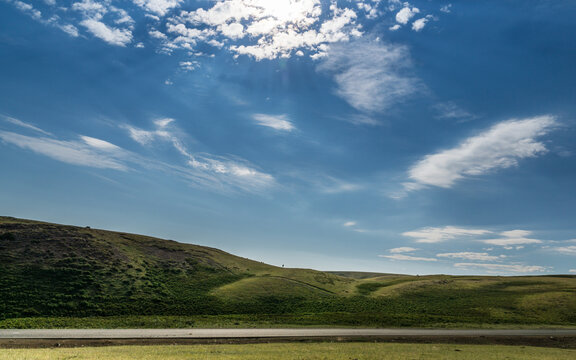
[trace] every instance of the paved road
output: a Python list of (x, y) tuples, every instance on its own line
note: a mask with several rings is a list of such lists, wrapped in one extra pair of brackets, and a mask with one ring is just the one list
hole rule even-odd
[(553, 329), (497, 330), (484, 329), (480, 330), (434, 329), (318, 329), (305, 328), (307, 329), (42, 329), (20, 330), (0, 330), (0, 339), (194, 339), (255, 338), (283, 338), (346, 337), (480, 337), (529, 337), (533, 336), (544, 337), (576, 337), (576, 329)]

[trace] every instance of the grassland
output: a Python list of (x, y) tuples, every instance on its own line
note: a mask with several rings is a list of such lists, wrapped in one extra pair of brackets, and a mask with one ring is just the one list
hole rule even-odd
[(131, 234), (0, 217), (0, 328), (125, 327), (238, 327), (277, 326), (464, 327), (576, 327), (576, 276), (506, 277), (453, 276), (415, 276), (369, 273), (329, 273), (312, 270), (280, 268), (232, 255), (218, 249)]
[(421, 359), (425, 360), (444, 359), (473, 360), (510, 359), (567, 360), (576, 358), (576, 350), (511, 346), (498, 346), (427, 344), (345, 343), (306, 343), (302, 344), (261, 344), (239, 345), (202, 345), (180, 346), (140, 346), (85, 348), (19, 349), (0, 350), (0, 360), (60, 360), (69, 359), (84, 360), (101, 359), (110, 360), (131, 359), (150, 360), (154, 359), (177, 360), (184, 359), (253, 360), (286, 359), (328, 360), (373, 359)]

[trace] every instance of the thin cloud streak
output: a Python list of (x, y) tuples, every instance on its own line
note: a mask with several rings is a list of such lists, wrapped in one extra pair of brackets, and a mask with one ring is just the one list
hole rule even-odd
[(469, 252), (458, 252), (456, 253), (441, 253), (436, 255), (437, 257), (441, 257), (455, 259), (462, 259), (476, 261), (497, 261), (507, 257), (505, 255), (495, 256), (487, 253)]
[(112, 169), (124, 171), (128, 170), (125, 161), (128, 153), (119, 148), (103, 150), (101, 147), (93, 146), (85, 141), (65, 141), (42, 137), (32, 137), (18, 134), (12, 132), (0, 131), (0, 137), (3, 141), (34, 152), (68, 164), (92, 167), (104, 169)]
[(48, 136), (52, 136), (52, 134), (44, 130), (39, 128), (36, 126), (20, 120), (9, 116), (4, 115), (0, 115), (0, 118), (7, 122), (17, 126), (35, 131)]
[(414, 231), (410, 231), (402, 233), (402, 236), (414, 238), (417, 243), (437, 243), (458, 238), (459, 237), (465, 237), (476, 236), (491, 233), (489, 230), (459, 228), (451, 226), (447, 226), (442, 228), (429, 227)]
[(521, 273), (526, 273), (545, 272), (546, 268), (542, 266), (526, 265), (515, 265), (495, 264), (473, 263), (457, 263), (453, 266), (457, 268), (468, 269), (481, 269), (486, 270), (491, 272), (495, 272), (502, 273), (500, 272)]
[(394, 254), (392, 255), (378, 255), (378, 257), (402, 261), (417, 261), (434, 262), (439, 261), (435, 258), (432, 258), (418, 257), (401, 254)]

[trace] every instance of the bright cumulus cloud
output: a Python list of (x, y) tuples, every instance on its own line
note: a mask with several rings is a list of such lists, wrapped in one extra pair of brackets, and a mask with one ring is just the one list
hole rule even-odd
[[(207, 7), (189, 11), (183, 11), (169, 18), (165, 33), (164, 47), (168, 52), (178, 48), (191, 49), (201, 42), (226, 47), (237, 55), (248, 55), (258, 60), (288, 57), (297, 53), (301, 55), (302, 51), (308, 51), (311, 56), (322, 56), (325, 52), (327, 44), (342, 41), (361, 36), (361, 27), (356, 21), (358, 14), (351, 8), (341, 8), (333, 2), (328, 9), (323, 9), (321, 0), (225, 0), (212, 3)], [(241, 38), (243, 43), (236, 43)]]
[[(60, 3), (51, 6), (43, 13), (27, 1), (5, 0), (38, 21), (58, 28), (74, 37), (82, 36), (81, 29), (112, 45), (123, 47), (132, 44), (136, 47), (143, 47), (143, 41), (134, 41), (136, 19), (146, 22), (147, 33), (163, 53), (171, 53), (178, 49), (186, 51), (192, 56), (205, 50), (194, 52), (199, 47), (208, 48), (212, 47), (214, 51), (226, 49), (236, 56), (245, 55), (257, 60), (283, 58), (307, 55), (314, 59), (325, 57), (331, 44), (348, 41), (364, 35), (363, 20), (375, 20), (385, 14), (395, 19), (398, 27), (408, 24), (420, 10), (405, 3), (390, 1), (387, 10), (382, 0), (362, 0), (351, 2), (342, 2), (323, 0), (224, 0), (202, 1), (166, 0), (133, 0), (125, 2), (117, 2), (110, 0), (87, 0), (77, 1), (68, 6)], [(429, 19), (429, 15), (413, 22), (411, 27), (416, 31), (420, 31)], [(138, 11), (146, 16), (139, 16)]]

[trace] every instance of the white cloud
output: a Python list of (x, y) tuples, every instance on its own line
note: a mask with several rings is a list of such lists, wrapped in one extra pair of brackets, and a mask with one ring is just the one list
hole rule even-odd
[(454, 239), (460, 237), (476, 236), (491, 233), (491, 231), (479, 229), (471, 229), (459, 228), (451, 226), (447, 226), (442, 228), (432, 227), (425, 228), (415, 231), (411, 231), (402, 233), (403, 236), (414, 238), (419, 243), (436, 243)]
[[(82, 2), (77, 2), (72, 5), (71, 9), (79, 13), (84, 19), (78, 23), (86, 28), (94, 36), (110, 44), (123, 47), (129, 44), (132, 40), (132, 32), (134, 25), (134, 21), (125, 10), (113, 6), (110, 1), (104, 1), (82, 0)], [(70, 27), (68, 30), (73, 31)]]
[(16, 125), (23, 128), (30, 129), (43, 134), (45, 135), (52, 136), (50, 133), (33, 125), (15, 118), (3, 115), (0, 115), (0, 119), (1, 118), (5, 121), (14, 125)]
[(467, 177), (482, 175), (498, 169), (508, 168), (517, 165), (520, 159), (536, 157), (548, 151), (542, 142), (535, 141), (537, 138), (549, 132), (556, 123), (555, 118), (549, 115), (520, 120), (512, 120), (499, 123), (488, 130), (466, 140), (458, 147), (427, 156), (414, 165), (409, 171), (409, 178), (418, 184), (450, 188), (457, 181)]
[(576, 273), (576, 269), (571, 269), (570, 268), (569, 273)]
[(89, 0), (84, 0), (81, 2), (75, 2), (71, 7), (71, 9), (80, 12), (85, 17), (99, 20), (103, 18), (103, 17), (108, 11), (108, 3), (104, 2), (100, 2)]
[(566, 246), (564, 247), (552, 247), (551, 250), (558, 252), (565, 255), (576, 255), (576, 246)]
[(386, 258), (394, 260), (407, 261), (421, 261), (434, 262), (438, 260), (436, 258), (432, 258), (418, 257), (400, 254), (396, 254), (392, 255), (378, 255), (379, 257)]
[(87, 19), (80, 22), (80, 24), (86, 28), (90, 33), (99, 38), (110, 44), (120, 46), (125, 46), (132, 41), (132, 32), (128, 29), (122, 29), (110, 27), (102, 22), (92, 19)]
[(196, 181), (201, 185), (219, 189), (225, 192), (231, 189), (237, 189), (250, 192), (259, 192), (275, 185), (275, 179), (270, 175), (255, 169), (254, 167), (244, 160), (240, 159), (221, 157), (208, 154), (195, 154), (189, 156), (188, 164), (198, 171), (192, 180)]
[(107, 151), (118, 151), (122, 149), (116, 145), (113, 144), (104, 140), (86, 136), (80, 136), (81, 139), (88, 145), (94, 148)]
[(418, 88), (416, 79), (407, 74), (411, 67), (410, 57), (406, 47), (378, 42), (357, 42), (348, 44), (338, 44), (331, 46), (327, 56), (319, 66), (319, 70), (333, 74), (337, 86), (337, 94), (358, 110), (365, 112), (381, 112), (398, 102), (415, 93)]
[(86, 137), (82, 139), (84, 141), (66, 141), (43, 137), (32, 137), (10, 132), (0, 131), (0, 137), (4, 142), (12, 144), (24, 149), (32, 150), (32, 151), (62, 162), (75, 165), (107, 169), (112, 169), (126, 171), (127, 169), (125, 162), (128, 153), (112, 144), (108, 143), (111, 146), (103, 146), (104, 141), (98, 139)]
[(442, 12), (446, 13), (450, 13), (451, 11), (452, 4), (448, 4), (446, 5), (441, 7), (440, 10)]
[(69, 24), (65, 25), (63, 25), (59, 26), (60, 29), (69, 35), (73, 37), (78, 37), (79, 35), (79, 33), (78, 28), (73, 25)]
[(442, 253), (435, 255), (438, 257), (454, 258), (461, 259), (476, 261), (494, 261), (501, 260), (506, 257), (505, 255), (495, 256), (487, 254), (489, 253), (467, 252), (459, 252), (457, 253)]
[(275, 129), (275, 130), (286, 131), (290, 132), (294, 130), (295, 128), (291, 121), (289, 120), (287, 115), (279, 115), (257, 114), (253, 114), (253, 118), (255, 122), (259, 125)]
[[(69, 35), (73, 37), (78, 37), (78, 32), (76, 27), (72, 25), (66, 24), (62, 24), (60, 21), (60, 16), (56, 15), (48, 16), (44, 16), (42, 12), (31, 5), (25, 2), (17, 0), (4, 0), (13, 4), (17, 9), (31, 17), (33, 19), (45, 25), (52, 26), (61, 30), (65, 32)], [(47, 5), (51, 6), (55, 5), (55, 0), (46, 0), (44, 1)], [(47, 9), (49, 13), (51, 9)]]
[(482, 240), (483, 243), (494, 245), (507, 247), (511, 247), (515, 245), (519, 245), (532, 244), (542, 243), (541, 240), (527, 238), (527, 236), (531, 236), (532, 232), (524, 230), (512, 230), (510, 231), (505, 231), (500, 233), (501, 238)]
[(294, 174), (292, 175), (304, 180), (308, 184), (313, 186), (323, 193), (328, 194), (336, 194), (354, 192), (363, 189), (363, 186), (360, 184), (350, 182), (337, 178), (323, 174), (319, 173), (313, 174), (307, 172), (304, 174)]
[(343, 226), (348, 227), (352, 227), (357, 225), (357, 222), (353, 221), (347, 221), (349, 222), (345, 222), (343, 225)]
[(487, 270), (491, 272), (503, 273), (527, 273), (542, 272), (546, 271), (546, 268), (541, 266), (515, 265), (493, 264), (469, 263), (457, 263), (453, 265), (458, 268), (471, 269), (482, 269)]
[(397, 24), (394, 25), (390, 27), (389, 26), (389, 30), (394, 31), (396, 31), (400, 29), (401, 27), (401, 25)]
[(244, 29), (243, 25), (239, 23), (233, 23), (229, 24), (222, 24), (220, 28), (220, 30), (224, 36), (235, 40), (238, 39), (242, 38), (245, 36)]
[(354, 115), (350, 115), (343, 117), (337, 117), (337, 118), (353, 124), (355, 125), (368, 126), (381, 126), (382, 124), (381, 122), (375, 119), (371, 116), (370, 116), (363, 114), (352, 114)]
[(399, 247), (397, 248), (389, 249), (389, 252), (394, 254), (401, 253), (409, 252), (413, 252), (417, 250), (419, 250), (418, 249), (410, 247)]
[(150, 30), (149, 33), (150, 36), (157, 39), (163, 39), (161, 40), (167, 39), (167, 36), (163, 33), (157, 30)]
[(134, 3), (148, 11), (158, 15), (163, 16), (171, 10), (176, 8), (180, 6), (182, 0), (133, 0)]
[(185, 71), (193, 71), (198, 68), (199, 68), (200, 64), (199, 62), (195, 61), (182, 61), (180, 62), (179, 63), (180, 69), (184, 70)]
[[(361, 26), (356, 23), (357, 13), (350, 8), (339, 8), (334, 2), (329, 6), (329, 13), (322, 15), (322, 3), (318, 0), (225, 0), (217, 2), (211, 6), (190, 11), (183, 11), (178, 15), (168, 19), (168, 25), (173, 27), (184, 26), (199, 31), (207, 31), (201, 40), (211, 44), (216, 40), (219, 47), (227, 43), (227, 48), (237, 55), (248, 55), (258, 60), (290, 57), (294, 54), (304, 55), (305, 50), (314, 58), (324, 53), (326, 44), (348, 40), (362, 35)], [(180, 38), (171, 39), (169, 43), (172, 48), (182, 48), (189, 49), (197, 44), (199, 37), (188, 37), (188, 39)], [(243, 38), (241, 44), (236, 41)]]
[(25, 13), (26, 13), (33, 18), (37, 20), (41, 20), (42, 18), (42, 13), (31, 5), (27, 3), (25, 3), (21, 1), (13, 1), (13, 5), (14, 4), (16, 8)]
[(412, 30), (416, 31), (417, 32), (421, 31), (426, 25), (429, 20), (429, 18), (425, 17), (426, 18), (422, 18), (415, 20), (412, 24)]
[(402, 8), (396, 15), (396, 21), (399, 23), (404, 25), (408, 23), (416, 14), (420, 12), (418, 8), (406, 6), (406, 7)]

